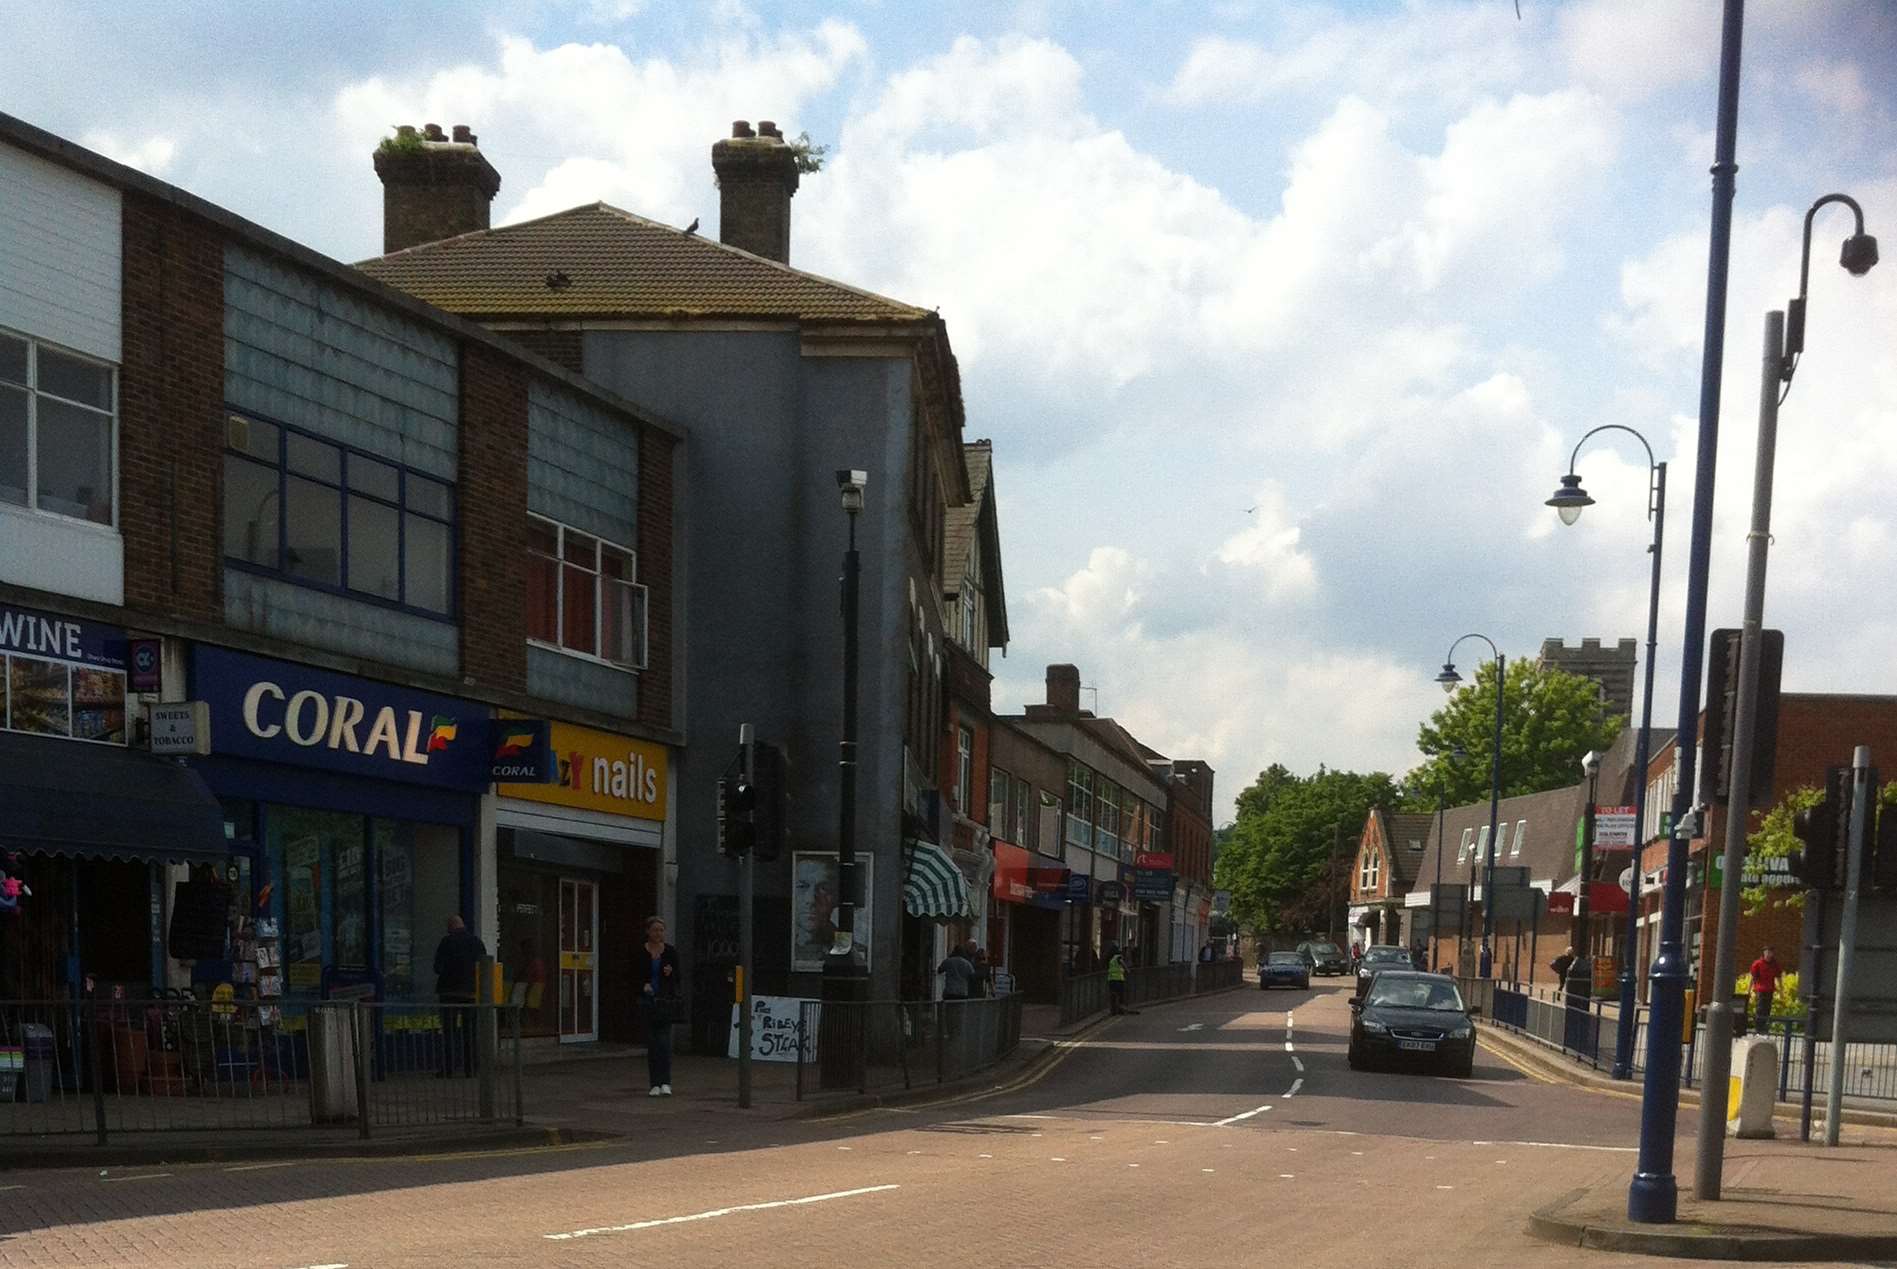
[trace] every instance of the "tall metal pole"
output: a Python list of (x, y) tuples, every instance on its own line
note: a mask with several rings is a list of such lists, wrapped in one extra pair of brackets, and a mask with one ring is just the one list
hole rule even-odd
[(1753, 500), (1749, 533), (1739, 676), (1731, 755), (1717, 933), (1710, 988), (1695, 1175), (1695, 1196), (1706, 1201), (1720, 1198), (1727, 1113), (1726, 1098), (1713, 1091), (1725, 1089), (1730, 1073), (1733, 1022), (1731, 1000), (1735, 980), (1741, 879), (1747, 844), (1753, 758), (1756, 741), (1763, 604), (1769, 544), (1778, 410), (1784, 370), (1784, 313), (1775, 310), (1766, 314)]
[(1435, 877), (1431, 892), (1431, 943), (1427, 964), (1422, 968), (1434, 971), (1439, 960), (1440, 933), (1439, 922), (1443, 856), (1446, 851), (1445, 822), (1446, 806), (1446, 789), (1438, 777), (1438, 848), (1435, 861)]
[(1491, 935), (1493, 919), (1494, 867), (1499, 848), (1498, 830), (1505, 690), (1506, 684), (1506, 658), (1497, 651), (1495, 658), (1497, 683), (1492, 768), (1489, 837), (1484, 875), (1482, 908), (1483, 918), (1478, 977), (1485, 979), (1492, 977), (1492, 958)]
[(1329, 855), (1327, 885), (1327, 936), (1334, 944), (1335, 938), (1335, 919), (1337, 907), (1337, 859), (1342, 847), (1343, 827), (1341, 822), (1334, 825), (1333, 841)]
[(1682, 1034), (1685, 988), (1689, 972), (1683, 938), (1689, 841), (1683, 834), (1693, 800), (1713, 511), (1732, 205), (1737, 167), (1735, 156), (1744, 0), (1725, 0), (1712, 183), (1712, 204), (1694, 499), (1684, 620), (1676, 754), (1679, 779), (1673, 803), (1659, 953), (1650, 972), (1650, 1046), (1644, 1084), (1638, 1158), (1628, 1197), (1628, 1215), (1636, 1223), (1670, 1223), (1676, 1219), (1678, 1196), (1673, 1164), (1682, 1052), (1669, 1038)]
[[(754, 838), (750, 848), (743, 852), (740, 862), (739, 897), (740, 961), (734, 995), (739, 1017), (738, 1096), (740, 1108), (749, 1108), (752, 1103), (752, 1013), (751, 996), (753, 987), (754, 949), (753, 909), (754, 905), (754, 862), (757, 844)], [(747, 788), (756, 789), (755, 739), (753, 724), (745, 723), (740, 726), (741, 778)]]
[(1642, 717), (1636, 744), (1636, 840), (1632, 855), (1626, 939), (1619, 984), (1620, 1000), (1613, 1079), (1631, 1079), (1637, 1027), (1637, 965), (1642, 872), (1652, 713), (1665, 514), (1666, 462), (1655, 463), (1654, 492), (1654, 534), (1651, 548), (1651, 572)]
[(823, 1088), (859, 1086), (863, 1055), (862, 1047), (867, 1031), (861, 1003), (867, 999), (867, 968), (856, 951), (854, 925), (860, 887), (856, 859), (856, 802), (859, 652), (858, 640), (860, 562), (856, 541), (856, 511), (846, 499), (848, 538), (840, 582), (843, 635), (843, 715), (839, 754), (838, 887), (833, 944), (823, 963), (822, 997), (826, 1006), (820, 1026), (819, 1059)]
[(1860, 891), (1872, 803), (1877, 795), (1871, 771), (1871, 754), (1867, 745), (1855, 748), (1852, 781), (1852, 809), (1846, 868), (1846, 883), (1841, 914), (1837, 973), (1832, 1005), (1831, 1060), (1828, 1072), (1824, 1141), (1827, 1146), (1839, 1145), (1845, 1061), (1846, 1023), (1854, 961)]
[[(1568, 1008), (1585, 1011), (1592, 992), (1592, 946), (1590, 934), (1591, 903), (1589, 893), (1593, 868), (1593, 849), (1596, 826), (1598, 795), (1598, 765), (1588, 773), (1588, 793), (1584, 811), (1577, 872), (1577, 893), (1571, 940), (1578, 948), (1578, 953), (1569, 966), (1566, 978), (1560, 985)], [(1589, 754), (1588, 763), (1598, 763), (1597, 755)]]

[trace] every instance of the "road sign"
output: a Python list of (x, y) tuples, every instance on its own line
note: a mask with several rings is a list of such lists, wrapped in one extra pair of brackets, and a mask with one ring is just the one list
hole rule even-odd
[(1595, 846), (1600, 847), (1632, 847), (1636, 842), (1636, 808), (1632, 806), (1598, 806), (1595, 813)]

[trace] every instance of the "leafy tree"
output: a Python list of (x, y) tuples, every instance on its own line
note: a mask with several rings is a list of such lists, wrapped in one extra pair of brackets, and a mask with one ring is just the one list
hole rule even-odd
[[(1525, 795), (1573, 785), (1580, 778), (1579, 761), (1589, 750), (1604, 751), (1620, 733), (1625, 719), (1607, 712), (1597, 685), (1592, 679), (1518, 659), (1509, 665), (1503, 711), (1501, 785), (1502, 797)], [(1480, 665), (1473, 683), (1464, 684), (1419, 730), (1418, 747), (1427, 759), (1406, 778), (1413, 806), (1434, 805), (1434, 792), (1440, 779), (1452, 807), (1489, 799), (1494, 743), (1496, 674), (1493, 661)], [(1450, 755), (1459, 745), (1467, 756), (1456, 761)]]
[[(1747, 863), (1755, 868), (1767, 860), (1782, 859), (1803, 846), (1793, 830), (1796, 813), (1817, 805), (1823, 798), (1823, 790), (1813, 786), (1802, 786), (1787, 794), (1784, 800), (1760, 817), (1758, 827), (1747, 836)], [(1806, 891), (1798, 888), (1747, 886), (1741, 892), (1746, 913), (1750, 915), (1774, 908), (1802, 909)], [(1877, 795), (1880, 808), (1897, 807), (1897, 780), (1883, 786)], [(1840, 840), (1839, 849), (1842, 855), (1848, 844)]]
[[(1347, 889), (1341, 882), (1354, 856), (1353, 844), (1372, 805), (1394, 805), (1397, 788), (1387, 774), (1319, 770), (1310, 777), (1298, 777), (1274, 763), (1238, 799), (1239, 813), (1215, 865), (1215, 884), (1233, 892), (1233, 916), (1244, 926), (1261, 933), (1321, 928)], [(1345, 838), (1341, 851), (1335, 845), (1339, 825)]]
[(825, 159), (830, 147), (824, 144), (818, 144), (813, 142), (808, 131), (803, 131), (788, 143), (794, 155), (798, 171), (803, 174), (811, 174), (821, 171), (825, 163)]

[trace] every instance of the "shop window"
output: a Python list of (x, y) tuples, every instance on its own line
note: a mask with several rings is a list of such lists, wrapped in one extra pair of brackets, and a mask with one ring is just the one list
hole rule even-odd
[(120, 670), (11, 653), (0, 656), (4, 677), (0, 682), (0, 722), (7, 731), (123, 745), (126, 741), (126, 675)]
[(113, 527), (116, 522), (116, 377), (112, 366), (83, 358), (21, 335), (0, 330), (0, 503)]
[(527, 623), (530, 642), (625, 669), (643, 670), (647, 659), (647, 588), (637, 582), (636, 554), (628, 548), (541, 517), (529, 515), (527, 535)]
[(453, 609), (453, 490), (449, 484), (399, 465), (272, 422), (232, 413), (227, 420), (224, 466), (223, 556), (239, 566), (287, 577), (300, 583), (442, 617)]

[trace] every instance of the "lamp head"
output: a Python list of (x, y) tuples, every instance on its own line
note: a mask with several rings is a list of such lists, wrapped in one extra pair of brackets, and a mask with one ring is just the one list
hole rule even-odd
[(1596, 751), (1590, 751), (1583, 756), (1581, 765), (1584, 773), (1590, 779), (1598, 775), (1601, 767), (1601, 755)]
[(853, 516), (864, 508), (864, 498), (868, 475), (867, 471), (851, 469), (837, 469), (835, 473), (841, 496), (842, 508)]
[(1878, 263), (1879, 255), (1875, 237), (1861, 232), (1852, 235), (1843, 242), (1839, 263), (1853, 276), (1862, 276)]
[(1572, 472), (1560, 478), (1560, 488), (1546, 501), (1546, 505), (1556, 508), (1562, 523), (1569, 525), (1576, 523), (1585, 507), (1594, 505), (1594, 501), (1581, 485), (1579, 476)]
[(1435, 682), (1442, 687), (1446, 694), (1452, 694), (1462, 682), (1461, 677), (1456, 670), (1453, 663), (1445, 663), (1441, 673), (1435, 678)]

